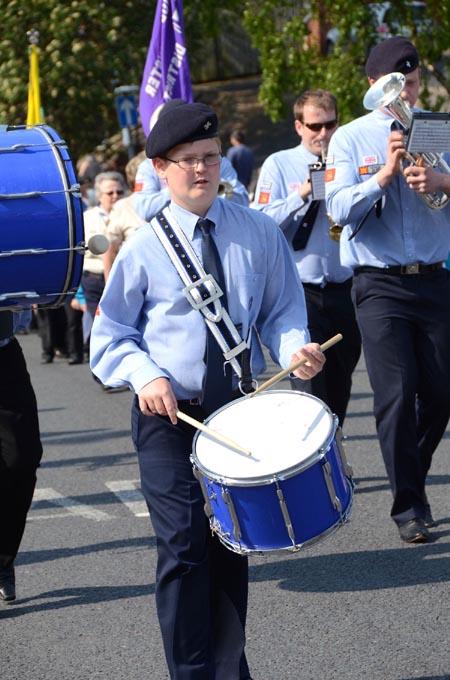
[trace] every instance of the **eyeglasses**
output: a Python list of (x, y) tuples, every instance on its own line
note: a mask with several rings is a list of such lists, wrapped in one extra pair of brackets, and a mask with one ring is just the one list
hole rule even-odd
[(113, 190), (111, 191), (105, 192), (101, 192), (104, 194), (111, 197), (111, 196), (116, 195), (121, 196), (125, 193), (124, 192), (123, 190)]
[(324, 127), (327, 131), (335, 128), (338, 122), (337, 117), (335, 119), (328, 121), (320, 123), (309, 123), (303, 122), (303, 125), (313, 132), (320, 132)]
[(201, 157), (193, 157), (183, 158), (179, 160), (171, 159), (167, 157), (163, 157), (163, 159), (176, 164), (182, 169), (187, 170), (196, 169), (201, 162), (206, 166), (214, 166), (220, 163), (222, 156), (218, 153), (211, 153)]

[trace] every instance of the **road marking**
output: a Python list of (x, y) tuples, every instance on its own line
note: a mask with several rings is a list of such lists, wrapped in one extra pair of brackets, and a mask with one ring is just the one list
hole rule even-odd
[(114, 481), (104, 482), (107, 488), (115, 494), (129, 509), (136, 517), (148, 517), (149, 515), (148, 510), (141, 491), (139, 481), (135, 480), (120, 480), (118, 481)]
[(75, 515), (84, 517), (96, 521), (102, 521), (113, 518), (112, 516), (104, 512), (82, 503), (73, 498), (64, 496), (51, 488), (36, 488), (34, 494), (33, 499), (32, 510), (37, 511), (36, 504), (40, 502), (48, 502), (53, 505), (61, 507), (67, 510), (67, 513), (37, 514), (29, 515), (29, 519), (33, 520), (66, 517)]

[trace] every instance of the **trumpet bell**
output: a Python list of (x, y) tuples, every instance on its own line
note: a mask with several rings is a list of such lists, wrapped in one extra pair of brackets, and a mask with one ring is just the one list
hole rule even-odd
[(394, 72), (379, 78), (369, 89), (364, 96), (363, 103), (364, 107), (368, 110), (374, 110), (381, 107), (387, 107), (399, 96), (405, 85), (405, 76), (399, 72)]

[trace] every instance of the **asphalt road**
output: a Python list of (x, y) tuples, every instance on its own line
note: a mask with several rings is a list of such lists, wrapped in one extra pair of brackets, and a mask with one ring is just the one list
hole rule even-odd
[[(130, 393), (104, 394), (92, 379), (87, 366), (69, 366), (62, 360), (41, 367), (39, 342), (35, 334), (21, 337), (38, 400), (44, 453), (35, 497), (17, 563), (17, 604), (0, 606), (0, 675), (2, 680), (89, 680), (99, 678), (119, 680), (163, 680), (167, 679), (154, 603), (155, 540), (139, 491), (137, 463), (129, 435)], [(389, 516), (391, 498), (379, 450), (371, 409), (372, 398), (363, 362), (357, 368), (345, 432), (347, 455), (357, 483), (351, 521), (328, 538), (295, 554), (252, 555), (247, 652), (254, 680), (450, 680), (450, 510), (449, 493), (450, 476), (449, 439), (445, 438), (435, 455), (427, 489), (438, 526), (433, 532), (436, 541), (424, 546), (403, 545)]]

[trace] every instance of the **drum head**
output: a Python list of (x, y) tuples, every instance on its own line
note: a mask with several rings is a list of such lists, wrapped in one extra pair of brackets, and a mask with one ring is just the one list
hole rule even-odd
[(204, 474), (212, 478), (237, 483), (241, 480), (244, 485), (267, 478), (271, 482), (274, 475), (288, 476), (313, 463), (328, 445), (334, 434), (335, 426), (332, 414), (321, 400), (305, 393), (281, 390), (272, 390), (255, 396), (238, 399), (212, 414), (205, 422), (210, 427), (253, 453), (249, 457), (213, 440), (206, 433), (198, 432), (194, 441), (193, 460)]

